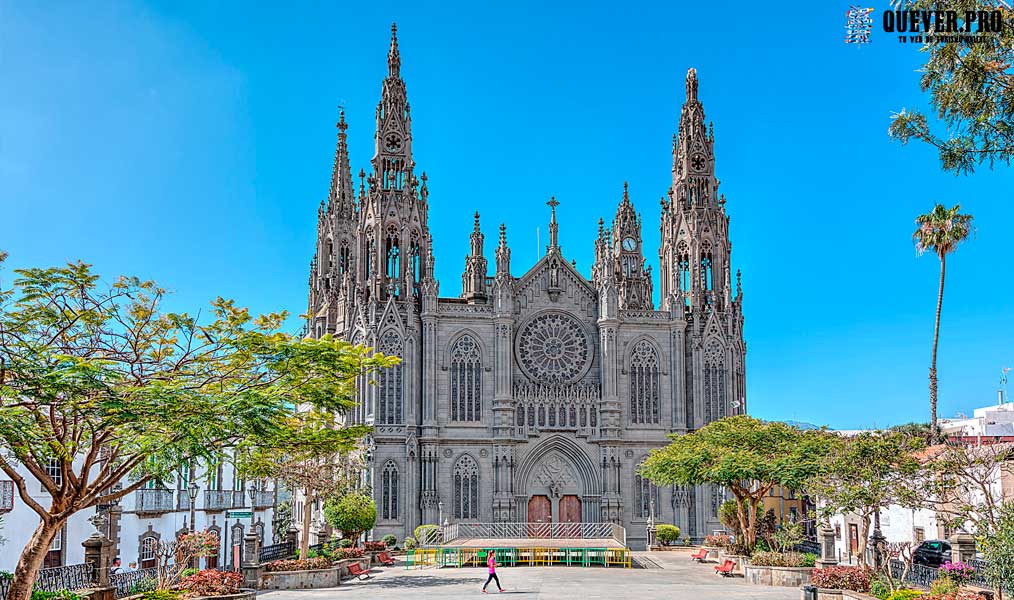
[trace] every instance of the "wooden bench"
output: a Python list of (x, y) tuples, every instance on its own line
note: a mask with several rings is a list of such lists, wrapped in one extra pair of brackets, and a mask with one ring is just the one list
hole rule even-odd
[(697, 553), (690, 556), (692, 562), (696, 560), (696, 561), (703, 562), (707, 558), (708, 554), (708, 550), (701, 548)]
[(720, 574), (727, 577), (732, 576), (736, 563), (731, 560), (725, 560), (722, 565), (716, 566), (715, 567), (716, 574)]
[(348, 567), (350, 575), (354, 577), (358, 577), (360, 579), (366, 578), (367, 579), (371, 578), (371, 577), (366, 570), (362, 568), (358, 562), (354, 563), (350, 563)]
[(385, 566), (389, 566), (394, 565), (396, 561), (393, 557), (389, 556), (386, 551), (378, 553), (377, 558), (378, 562)]

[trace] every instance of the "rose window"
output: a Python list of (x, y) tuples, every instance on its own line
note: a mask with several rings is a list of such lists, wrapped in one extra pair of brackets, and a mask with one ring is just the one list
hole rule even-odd
[(547, 313), (536, 317), (527, 323), (518, 334), (516, 350), (519, 363), (527, 375), (535, 381), (551, 383), (560, 383), (573, 381), (585, 373), (591, 362), (591, 345), (587, 334), (579, 322), (572, 317), (559, 313)]

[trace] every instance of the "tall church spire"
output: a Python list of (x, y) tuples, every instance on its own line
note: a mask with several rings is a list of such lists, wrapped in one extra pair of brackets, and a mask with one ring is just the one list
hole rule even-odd
[(336, 217), (351, 219), (355, 211), (355, 202), (347, 140), (347, 124), (345, 120), (345, 113), (342, 108), (339, 120), (336, 126), (338, 130), (338, 137), (333, 168), (329, 198), (329, 209)]

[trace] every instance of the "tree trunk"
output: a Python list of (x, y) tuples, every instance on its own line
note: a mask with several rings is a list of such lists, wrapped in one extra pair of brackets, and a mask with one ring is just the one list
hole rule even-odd
[(311, 525), (311, 516), (312, 506), (314, 499), (314, 490), (311, 488), (306, 488), (305, 492), (303, 516), (302, 532), (300, 548), (300, 558), (304, 559), (308, 558), (310, 529)]
[(946, 262), (946, 254), (940, 254), (940, 274), (936, 312), (931, 364), (929, 376), (931, 419), (931, 433), (933, 444), (940, 441), (937, 412), (938, 397), (937, 392), (937, 359), (940, 323), (945, 278)]
[(859, 537), (858, 550), (857, 548), (859, 564), (864, 566), (868, 566), (866, 558), (867, 552), (868, 538), (870, 531), (870, 519), (869, 515), (865, 514), (862, 517), (862, 526)]
[(55, 536), (63, 525), (63, 521), (52, 520), (48, 523), (41, 521), (24, 548), (21, 554), (13, 575), (12, 583), (7, 595), (7, 600), (30, 600), (35, 581)]

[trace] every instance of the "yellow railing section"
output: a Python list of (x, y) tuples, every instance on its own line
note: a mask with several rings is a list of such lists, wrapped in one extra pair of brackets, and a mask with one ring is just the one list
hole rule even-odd
[(551, 566), (556, 565), (590, 567), (595, 566), (632, 568), (632, 562), (630, 548), (555, 548), (533, 547), (483, 548), (432, 547), (408, 550), (405, 556), (405, 569), (416, 569), (430, 567), (478, 567), (486, 565), (488, 553), (494, 553), (499, 566)]

